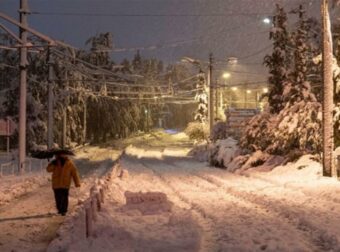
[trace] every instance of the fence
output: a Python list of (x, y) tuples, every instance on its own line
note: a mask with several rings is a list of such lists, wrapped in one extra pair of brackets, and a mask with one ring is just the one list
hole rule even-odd
[[(47, 160), (37, 159), (31, 158), (27, 158), (25, 161), (25, 172), (27, 172), (42, 171), (47, 165)], [(18, 175), (18, 162), (14, 160), (15, 161), (11, 161), (3, 163), (0, 164), (0, 177), (15, 175)]]
[(112, 171), (106, 175), (104, 179), (100, 179), (95, 185), (90, 188), (90, 195), (88, 199), (83, 204), (85, 212), (85, 232), (86, 238), (92, 236), (94, 224), (97, 220), (97, 213), (102, 210), (102, 206), (105, 202), (105, 196), (109, 187), (108, 184), (113, 177), (117, 177), (121, 172), (121, 169), (119, 163), (119, 159), (114, 165)]

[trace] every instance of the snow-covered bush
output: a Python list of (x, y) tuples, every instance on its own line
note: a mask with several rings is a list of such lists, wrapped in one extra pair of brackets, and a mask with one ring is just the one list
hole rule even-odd
[(209, 160), (211, 164), (216, 166), (223, 167), (227, 167), (228, 165), (234, 158), (235, 157), (240, 154), (240, 150), (239, 150), (237, 141), (231, 138), (226, 138), (228, 139), (219, 140), (211, 147)]
[(209, 133), (209, 129), (207, 124), (206, 123), (194, 122), (190, 122), (184, 132), (188, 135), (191, 140), (201, 141), (206, 140), (208, 139)]
[(211, 140), (215, 142), (216, 141), (220, 139), (226, 139), (227, 137), (227, 124), (225, 122), (221, 121), (219, 122), (217, 122), (213, 127), (211, 137), (210, 135)]
[(321, 129), (322, 115), (321, 104), (317, 102), (307, 101), (302, 100), (292, 105), (288, 104), (286, 106), (279, 114), (270, 114), (268, 111), (254, 117), (250, 122), (246, 128), (240, 143), (241, 147), (249, 149), (253, 151), (259, 150), (267, 152), (271, 154), (285, 155), (296, 149), (300, 150), (301, 154), (306, 153), (318, 153), (321, 149)]

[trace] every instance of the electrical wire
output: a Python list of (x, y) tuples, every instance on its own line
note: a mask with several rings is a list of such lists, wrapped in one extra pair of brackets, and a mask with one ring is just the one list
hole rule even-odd
[(242, 16), (257, 17), (259, 16), (271, 14), (270, 12), (264, 13), (266, 12), (261, 13), (241, 12), (232, 11), (227, 13), (215, 13), (205, 14), (199, 13), (201, 14), (189, 13), (177, 13), (165, 14), (161, 14), (153, 13), (155, 14), (147, 13), (140, 14), (116, 13), (117, 14), (111, 13), (100, 13), (78, 12), (56, 12), (36, 11), (32, 11), (29, 13), (34, 15), (63, 16), (83, 16), (87, 17), (91, 16), (98, 17), (225, 17)]

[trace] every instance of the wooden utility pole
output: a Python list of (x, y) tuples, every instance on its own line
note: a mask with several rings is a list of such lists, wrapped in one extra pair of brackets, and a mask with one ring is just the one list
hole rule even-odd
[[(25, 170), (26, 148), (26, 118), (27, 98), (26, 100), (27, 94), (27, 68), (28, 64), (27, 55), (27, 38), (28, 34), (26, 30), (22, 28), (19, 28), (20, 38), (22, 42), (20, 49), (20, 90), (19, 113), (19, 152), (18, 169), (20, 174)], [(27, 0), (20, 0), (20, 7), (19, 11), (20, 17), (20, 24), (24, 26), (28, 26), (27, 17), (29, 12)]]
[(331, 33), (330, 20), (328, 6), (328, 0), (322, 0), (322, 4), (321, 11), (323, 27), (323, 51), (322, 55), (323, 69), (323, 176), (336, 176), (336, 169), (334, 164), (333, 151), (334, 146), (333, 123), (333, 108), (334, 104), (333, 95), (333, 84), (332, 61), (333, 57), (332, 48), (332, 40)]
[(217, 119), (218, 118), (219, 108), (219, 90), (218, 83), (218, 79), (216, 79), (215, 84), (216, 84), (215, 89), (215, 118), (213, 119)]
[(87, 97), (85, 97), (84, 102), (83, 123), (83, 134), (84, 144), (86, 143), (86, 139), (87, 135), (86, 137), (87, 127)]
[(213, 82), (212, 84), (213, 76), (213, 55), (214, 54), (210, 53), (209, 58), (209, 67), (208, 78), (209, 96), (209, 102), (208, 107), (209, 107), (208, 111), (209, 115), (209, 130), (211, 136), (212, 134), (212, 133), (214, 122), (214, 100), (213, 102), (214, 95)]
[[(62, 131), (63, 129), (62, 140), (62, 147), (65, 148), (67, 144), (67, 112), (69, 104), (69, 94), (67, 93), (65, 100), (65, 105), (63, 109), (63, 126)], [(65, 70), (65, 91), (68, 92), (69, 88), (68, 75), (67, 70)]]
[(47, 131), (48, 129), (47, 136), (47, 141), (48, 147), (49, 149), (53, 147), (53, 102), (54, 104), (53, 97), (53, 80), (54, 76), (53, 69), (53, 63), (51, 55), (50, 48), (48, 48), (48, 64), (49, 68), (48, 77), (48, 118)]

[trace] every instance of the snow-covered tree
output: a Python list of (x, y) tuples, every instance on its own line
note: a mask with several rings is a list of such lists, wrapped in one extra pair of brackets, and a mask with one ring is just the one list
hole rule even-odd
[(312, 48), (311, 44), (309, 43), (309, 39), (308, 35), (311, 28), (310, 28), (307, 20), (305, 16), (305, 11), (301, 4), (298, 9), (291, 12), (298, 14), (298, 20), (297, 29), (292, 34), (293, 59), (294, 67), (291, 74), (291, 79), (286, 82), (284, 86), (283, 97), (284, 101), (292, 104), (299, 101), (304, 100), (316, 101), (315, 95), (311, 93), (311, 86), (307, 76), (308, 72), (308, 62), (311, 62)]
[(208, 110), (208, 96), (205, 87), (206, 87), (204, 73), (200, 70), (199, 76), (197, 82), (196, 88), (198, 89), (195, 99), (196, 100), (198, 101), (198, 108), (196, 112), (194, 120), (200, 122), (200, 123), (204, 123), (207, 122)]
[(268, 102), (270, 106), (270, 111), (273, 113), (278, 113), (284, 106), (282, 94), (283, 94), (284, 86), (289, 79), (290, 67), (291, 52), (289, 48), (290, 40), (290, 35), (288, 31), (287, 24), (287, 15), (283, 7), (280, 7), (277, 3), (275, 14), (273, 18), (273, 27), (270, 32), (270, 38), (273, 42), (273, 51), (271, 55), (267, 55), (264, 59), (264, 64), (268, 67), (270, 75), (268, 81), (271, 86), (270, 91), (268, 94)]
[[(272, 63), (274, 58), (283, 61), (279, 65), (273, 64), (267, 64), (271, 74), (270, 81), (276, 80), (278, 85), (274, 85), (272, 91), (272, 95), (276, 95), (277, 100), (271, 99), (268, 108), (262, 113), (251, 119), (246, 128), (241, 141), (241, 146), (245, 149), (249, 149), (253, 151), (261, 150), (271, 154), (287, 155), (292, 152), (307, 153), (319, 153), (321, 149), (322, 112), (321, 105), (314, 96), (310, 85), (308, 67), (312, 62), (314, 51), (310, 35), (311, 29), (308, 19), (306, 19), (302, 6), (294, 13), (298, 13), (298, 21), (296, 29), (291, 32), (290, 40), (286, 42), (290, 49), (288, 49), (281, 45), (280, 50), (274, 45), (272, 57), (266, 56), (266, 60)], [(287, 55), (291, 55), (290, 68), (283, 62), (288, 62)], [(277, 8), (277, 12), (281, 12), (281, 18), (286, 16), (282, 14), (282, 8)], [(286, 36), (289, 32), (286, 27), (283, 31)], [(279, 34), (286, 39), (288, 37), (282, 35), (282, 27)], [(287, 21), (284, 17), (282, 20)]]

